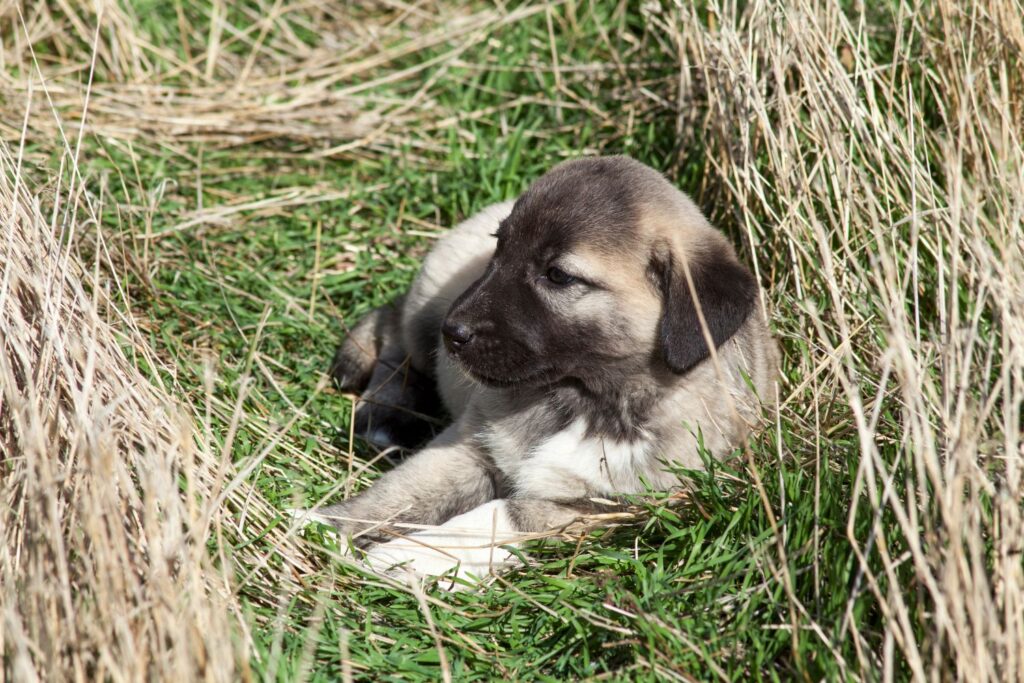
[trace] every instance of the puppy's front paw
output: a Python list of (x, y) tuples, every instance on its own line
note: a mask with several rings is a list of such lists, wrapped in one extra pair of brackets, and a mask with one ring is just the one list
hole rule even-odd
[[(420, 576), (448, 576), (468, 582), (482, 578), (514, 565), (518, 559), (508, 548), (517, 546), (518, 534), (512, 530), (504, 500), (494, 500), (456, 517), (433, 530), (413, 533), (377, 546), (367, 552), (366, 561), (377, 572), (395, 575), (406, 569)], [(458, 590), (462, 585), (453, 582), (443, 587)]]

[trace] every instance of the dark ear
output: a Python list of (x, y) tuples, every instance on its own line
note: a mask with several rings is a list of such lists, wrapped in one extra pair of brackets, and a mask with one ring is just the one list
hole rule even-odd
[[(716, 349), (736, 332), (752, 311), (756, 301), (758, 288), (755, 278), (735, 257), (727, 244), (713, 245), (705, 252), (690, 259), (688, 264), (693, 284), (707, 327)], [(694, 300), (681, 262), (673, 257), (671, 250), (666, 247), (657, 251), (652, 261), (652, 268), (658, 279), (663, 299), (663, 309), (660, 324), (660, 338), (664, 360), (675, 373), (683, 373), (709, 357), (710, 353)]]

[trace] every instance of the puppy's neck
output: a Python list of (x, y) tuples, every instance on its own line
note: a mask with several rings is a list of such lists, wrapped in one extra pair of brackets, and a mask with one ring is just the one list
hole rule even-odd
[(588, 436), (606, 437), (619, 441), (632, 441), (643, 437), (648, 427), (653, 407), (658, 400), (659, 392), (648, 382), (629, 381), (626, 377), (618, 381), (602, 383), (599, 387), (591, 386), (581, 381), (569, 381), (556, 388), (549, 399), (555, 408), (565, 411), (569, 420), (584, 418), (589, 423)]
[(493, 388), (488, 391), (489, 399), (479, 403), (478, 408), (484, 412), (483, 420), (489, 422), (500, 421), (512, 416), (515, 422), (524, 420), (533, 425), (538, 433), (560, 430), (580, 421), (587, 426), (586, 436), (607, 438), (617, 441), (630, 441), (649, 438), (652, 432), (660, 431), (652, 423), (657, 402), (671, 390), (672, 376), (663, 382), (656, 372), (654, 382), (648, 370), (646, 377), (634, 377), (627, 373), (608, 373), (598, 382), (576, 378), (566, 378), (545, 386)]
[(563, 429), (579, 420), (588, 426), (586, 436), (608, 438), (617, 441), (630, 441), (645, 438), (653, 409), (661, 393), (651, 382), (631, 381), (627, 378), (619, 377), (613, 382), (602, 382), (600, 387), (571, 377), (553, 385), (529, 388), (512, 388), (500, 390), (501, 398), (494, 417), (504, 414), (532, 415), (541, 431)]

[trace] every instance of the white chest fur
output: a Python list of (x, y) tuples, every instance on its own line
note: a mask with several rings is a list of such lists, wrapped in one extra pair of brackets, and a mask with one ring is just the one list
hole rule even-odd
[(496, 464), (504, 473), (519, 496), (558, 499), (637, 492), (641, 489), (640, 475), (644, 472), (651, 445), (650, 440), (618, 441), (604, 437), (588, 436), (586, 421), (576, 420), (563, 430), (544, 439), (526, 453), (521, 448), (516, 452), (517, 440), (499, 432), (492, 432), (487, 440)]

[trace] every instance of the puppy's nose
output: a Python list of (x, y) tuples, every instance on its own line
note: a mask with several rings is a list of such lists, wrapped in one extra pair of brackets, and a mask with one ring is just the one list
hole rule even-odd
[(463, 323), (446, 320), (442, 327), (442, 332), (446, 344), (450, 350), (459, 350), (471, 341), (474, 336), (474, 332), (467, 324)]

